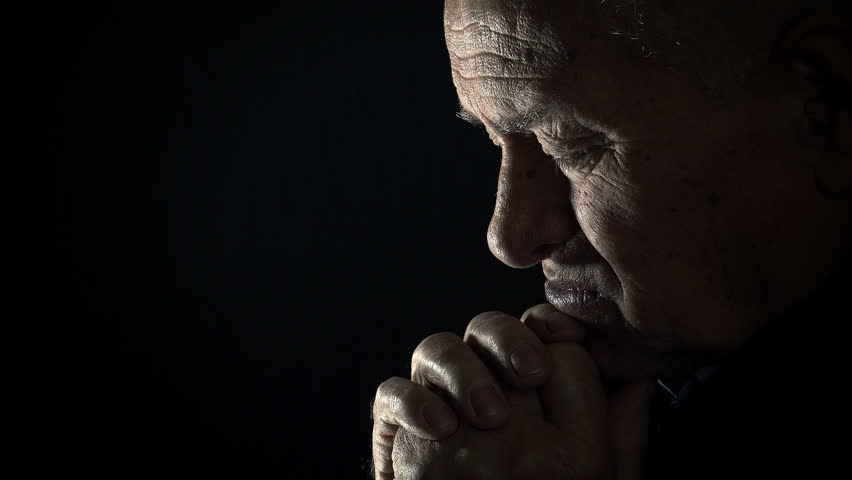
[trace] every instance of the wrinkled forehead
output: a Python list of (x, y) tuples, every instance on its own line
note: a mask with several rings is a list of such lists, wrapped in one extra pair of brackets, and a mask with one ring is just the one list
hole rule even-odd
[(461, 102), (477, 114), (490, 118), (497, 113), (480, 111), (485, 107), (480, 100), (487, 99), (487, 103), (503, 107), (496, 110), (510, 111), (511, 116), (532, 116), (547, 97), (548, 85), (565, 71), (575, 59), (580, 37), (588, 33), (594, 12), (589, 12), (582, 1), (562, 0), (517, 1), (503, 0), (447, 0), (445, 8), (444, 26), (447, 46), (450, 55), (453, 77)]
[(448, 3), (462, 4), (455, 8), (447, 8), (445, 15), (445, 34), (448, 48), (455, 67), (466, 73), (476, 74), (483, 70), (493, 70), (520, 76), (535, 76), (535, 72), (544, 67), (550, 67), (564, 59), (565, 53), (558, 33), (549, 25), (534, 15), (541, 12), (532, 11), (524, 2), (464, 2), (456, 1)]

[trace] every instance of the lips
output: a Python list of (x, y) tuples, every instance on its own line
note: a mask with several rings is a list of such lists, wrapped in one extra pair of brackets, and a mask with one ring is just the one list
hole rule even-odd
[(596, 291), (580, 285), (569, 285), (551, 280), (547, 280), (544, 287), (547, 300), (559, 311), (578, 320), (587, 326), (594, 329), (611, 331), (623, 329), (623, 324), (621, 314), (616, 304)]
[(563, 302), (567, 304), (573, 304), (577, 305), (582, 304), (586, 304), (598, 300), (600, 293), (593, 290), (584, 289), (577, 287), (565, 287), (557, 283), (547, 281), (545, 285), (545, 291), (548, 295), (553, 292), (554, 298), (558, 298)]
[(545, 292), (548, 302), (561, 312), (579, 321), (586, 327), (587, 331), (582, 343), (594, 361), (605, 383), (614, 384), (667, 376), (674, 377), (685, 375), (697, 364), (695, 359), (685, 355), (671, 352), (666, 341), (661, 342), (659, 338), (649, 337), (646, 332), (641, 333), (628, 326), (617, 304), (606, 295), (589, 288), (590, 284), (569, 284), (556, 279), (545, 281)]
[(644, 354), (638, 351), (635, 342), (626, 328), (621, 314), (616, 304), (595, 290), (576, 285), (567, 285), (557, 281), (547, 280), (545, 284), (545, 292), (548, 302), (561, 312), (580, 321), (588, 330), (582, 343), (594, 361), (605, 383), (614, 384), (646, 378), (656, 366), (649, 363)]

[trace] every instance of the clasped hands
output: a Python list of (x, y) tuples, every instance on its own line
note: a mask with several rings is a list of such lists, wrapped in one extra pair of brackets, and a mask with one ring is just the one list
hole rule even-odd
[(392, 377), (381, 384), (374, 399), (372, 445), (376, 480), (447, 479), (533, 479), (634, 480), (641, 479), (648, 420), (648, 406), (653, 390), (651, 382), (641, 382), (605, 389), (592, 358), (580, 343), (586, 333), (583, 326), (546, 303), (528, 309), (519, 319), (501, 312), (487, 312), (472, 318), (462, 339), (452, 333), (439, 333), (426, 338), (413, 353), (411, 379)]

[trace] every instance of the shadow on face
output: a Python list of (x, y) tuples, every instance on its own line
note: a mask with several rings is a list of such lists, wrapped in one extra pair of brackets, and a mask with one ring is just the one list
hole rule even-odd
[[(561, 294), (548, 295), (552, 304), (587, 323), (597, 339), (594, 350), (613, 376), (644, 375), (666, 369), (684, 358), (674, 352), (714, 355), (733, 351), (776, 316), (818, 289), (849, 245), (849, 115), (838, 107), (852, 80), (847, 17), (834, 17), (830, 29), (823, 20), (798, 21), (795, 29), (780, 21), (780, 9), (743, 33), (753, 40), (747, 51), (732, 52), (737, 38), (713, 43), (726, 32), (712, 32), (709, 21), (731, 13), (716, 5), (678, 9), (669, 2), (637, 2), (635, 12), (609, 2), (519, 2), (450, 0), (445, 5), (445, 33), (454, 82), (464, 117), (482, 126), (502, 151), (496, 206), (486, 237), (493, 254), (509, 266), (520, 269), (540, 264), (550, 283), (562, 287)], [(672, 29), (678, 13), (697, 25), (691, 33)], [(595, 294), (593, 304), (565, 293), (579, 290)], [(624, 35), (624, 22), (643, 27)]]

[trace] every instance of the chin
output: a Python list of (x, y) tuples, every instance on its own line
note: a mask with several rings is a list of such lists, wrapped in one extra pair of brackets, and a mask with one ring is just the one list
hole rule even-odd
[(596, 364), (604, 384), (621, 384), (661, 378), (674, 378), (689, 375), (702, 364), (701, 360), (684, 355), (652, 349), (647, 346), (622, 340), (617, 340), (596, 334), (592, 332), (586, 336), (583, 344)]

